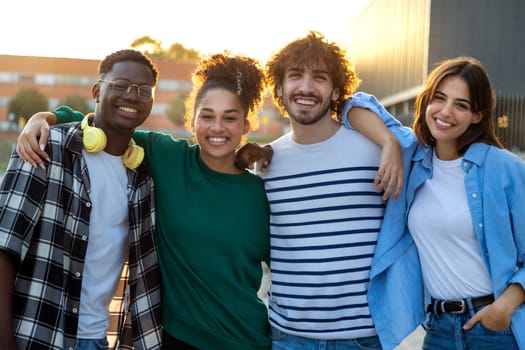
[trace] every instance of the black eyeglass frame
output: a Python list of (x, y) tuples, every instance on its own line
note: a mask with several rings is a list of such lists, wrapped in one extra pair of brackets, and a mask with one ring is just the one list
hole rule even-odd
[[(125, 80), (119, 80), (113, 81), (109, 80), (99, 79), (98, 82), (106, 83), (114, 90), (123, 96), (131, 93), (132, 88), (136, 88), (138, 98), (143, 101), (147, 102), (152, 100), (154, 96), (155, 91), (155, 87), (147, 84), (137, 85), (139, 84), (133, 84)], [(146, 92), (146, 94), (140, 93), (142, 92)], [(148, 93), (148, 88), (150, 92)]]

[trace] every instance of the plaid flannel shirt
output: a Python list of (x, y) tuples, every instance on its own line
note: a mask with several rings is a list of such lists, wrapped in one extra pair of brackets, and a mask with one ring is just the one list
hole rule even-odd
[[(89, 234), (90, 205), (105, 205), (91, 202), (88, 171), (82, 155), (82, 135), (78, 122), (52, 127), (46, 151), (51, 159), (44, 170), (23, 162), (14, 152), (0, 188), (0, 248), (13, 254), (18, 258), (13, 305), (13, 326), (17, 347), (21, 349), (69, 349), (75, 347), (83, 270)], [(160, 273), (155, 249), (153, 183), (140, 167), (136, 170), (128, 170), (129, 240), (129, 255), (119, 287), (122, 294), (116, 293), (116, 297), (110, 306), (110, 329), (108, 333), (111, 348), (161, 349)]]

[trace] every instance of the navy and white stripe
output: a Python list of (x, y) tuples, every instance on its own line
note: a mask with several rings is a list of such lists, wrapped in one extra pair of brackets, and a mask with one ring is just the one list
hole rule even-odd
[(383, 216), (385, 204), (373, 183), (379, 164), (380, 150), (376, 145), (353, 130), (341, 128), (333, 137), (326, 141), (311, 145), (302, 145), (295, 143), (288, 134), (273, 143), (274, 155), (269, 171), (260, 175), (264, 178), (271, 211), (271, 263), (272, 283), (269, 307), (271, 325), (283, 331), (295, 335), (325, 339), (343, 339), (374, 335), (375, 331), (371, 319), (366, 296), (372, 259)]

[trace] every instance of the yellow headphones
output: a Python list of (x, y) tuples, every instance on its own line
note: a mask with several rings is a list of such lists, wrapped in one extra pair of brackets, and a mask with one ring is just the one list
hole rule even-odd
[[(103, 130), (94, 126), (90, 126), (89, 123), (94, 117), (94, 113), (88, 113), (81, 122), (81, 128), (83, 131), (83, 145), (87, 152), (98, 152), (106, 148), (107, 138)], [(127, 148), (122, 157), (123, 164), (130, 169), (135, 169), (142, 163), (144, 156), (144, 149), (141, 147), (136, 145), (133, 139), (131, 139)]]

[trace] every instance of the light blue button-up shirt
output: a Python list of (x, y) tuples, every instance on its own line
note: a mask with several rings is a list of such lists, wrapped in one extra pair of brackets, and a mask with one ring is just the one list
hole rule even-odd
[[(370, 288), (368, 294), (371, 313), (384, 348), (392, 349), (424, 320), (424, 293), (420, 267), (415, 245), (406, 226), (408, 209), (412, 204), (416, 190), (432, 175), (432, 150), (428, 147), (418, 147), (411, 129), (402, 126), (372, 95), (357, 93), (348, 101), (343, 114), (343, 124), (351, 128), (346, 116), (352, 106), (367, 108), (381, 117), (384, 122), (398, 139), (402, 147), (405, 170), (405, 188), (401, 196), (395, 201), (389, 200), (372, 265)], [(525, 163), (510, 152), (482, 143), (471, 144), (463, 159), (462, 167), (465, 172), (465, 185), (474, 228), (486, 263), (491, 275), (495, 296), (499, 296), (511, 283), (519, 283), (525, 289)], [(525, 305), (521, 305), (512, 316), (511, 327), (520, 349), (525, 350)]]

